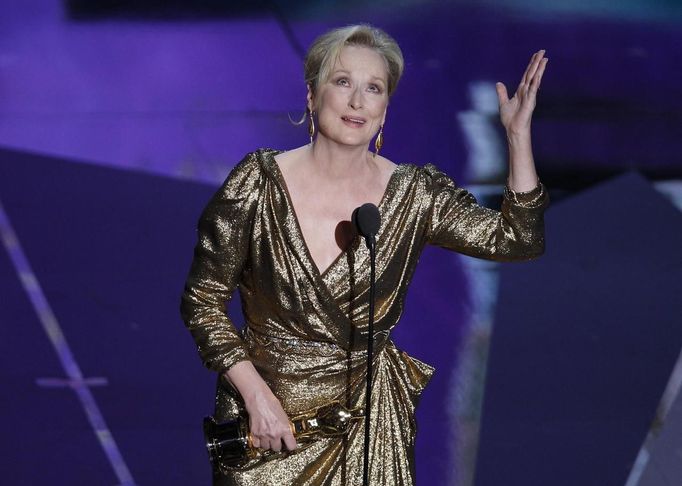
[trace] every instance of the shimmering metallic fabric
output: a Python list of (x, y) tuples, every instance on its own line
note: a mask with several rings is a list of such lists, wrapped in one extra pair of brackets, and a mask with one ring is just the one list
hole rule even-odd
[[(202, 213), (198, 227), (198, 242), (182, 300), (182, 315), (197, 344), (201, 357), (208, 368), (222, 374), (239, 360), (251, 360), (290, 417), (338, 399), (350, 409), (364, 404), (369, 282), (369, 254), (360, 237), (320, 274), (307, 248), (273, 150), (264, 149), (247, 155), (233, 170)], [(477, 205), (474, 197), (431, 164), (422, 167), (403, 163), (394, 170), (379, 206), (381, 225), (377, 238), (377, 276), (370, 463), (370, 482), (377, 485), (414, 485), (415, 406), (434, 369), (394, 347), (389, 335), (401, 316), (405, 295), (421, 251), (428, 243), (478, 257), (502, 261), (530, 259), (543, 253), (543, 212), (549, 200), (542, 184), (527, 193), (515, 193), (507, 188), (500, 213)], [(363, 421), (355, 422), (346, 438), (325, 438), (299, 452), (215, 479), (214, 484), (259, 486), (268, 485), (358, 485), (362, 483)], [(248, 329), (239, 334), (226, 314), (224, 303), (238, 286)], [(222, 380), (218, 380), (215, 415), (217, 420), (231, 418), (237, 411), (235, 399)]]

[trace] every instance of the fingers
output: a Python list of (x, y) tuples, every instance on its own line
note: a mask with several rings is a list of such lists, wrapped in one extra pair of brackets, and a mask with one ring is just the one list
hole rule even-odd
[(282, 448), (282, 442), (281, 438), (275, 438), (270, 441), (270, 449), (276, 452), (280, 452)]
[(548, 60), (547, 58), (543, 58), (540, 62), (537, 70), (530, 85), (530, 89), (534, 94), (539, 88), (544, 71), (547, 64)]
[(297, 448), (297, 444), (293, 434), (292, 429), (289, 423), (285, 426), (277, 426), (270, 428), (267, 432), (259, 433), (250, 433), (249, 436), (250, 445), (255, 448), (266, 450), (271, 450), (277, 452), (282, 451), (284, 445), (287, 450), (294, 450)]
[(499, 104), (501, 105), (509, 101), (508, 94), (506, 87), (503, 83), (499, 82), (497, 82), (495, 86), (497, 92)]
[(531, 60), (522, 80), (523, 83), (530, 85), (541, 62), (544, 57), (546, 51), (543, 49), (533, 54)]
[(544, 56), (546, 51), (543, 49), (533, 54), (533, 55), (519, 85), (518, 91), (524, 94), (528, 91), (535, 85), (535, 91), (539, 86), (539, 82), (536, 83), (537, 75), (544, 72), (544, 65), (546, 65), (547, 60)]
[(528, 65), (521, 79), (521, 84), (526, 83), (529, 78), (529, 74), (533, 68), (538, 52), (537, 52), (532, 55)]
[(251, 445), (259, 449), (280, 452), (284, 445), (291, 450), (296, 449), (296, 442), (293, 435), (293, 430), (288, 417), (281, 404), (268, 387), (264, 392), (253, 393), (245, 402), (246, 410), (249, 416), (249, 425)]
[(297, 448), (297, 444), (295, 439), (290, 430), (283, 438), (284, 443), (287, 449), (291, 451), (296, 449)]

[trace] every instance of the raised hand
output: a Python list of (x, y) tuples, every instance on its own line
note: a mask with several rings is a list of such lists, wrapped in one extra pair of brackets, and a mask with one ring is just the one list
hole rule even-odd
[(529, 134), (532, 114), (536, 105), (536, 97), (548, 59), (544, 55), (546, 50), (540, 50), (533, 55), (516, 91), (511, 99), (508, 96), (507, 90), (504, 84), (500, 82), (496, 83), (496, 89), (498, 97), (501, 122), (508, 134)]

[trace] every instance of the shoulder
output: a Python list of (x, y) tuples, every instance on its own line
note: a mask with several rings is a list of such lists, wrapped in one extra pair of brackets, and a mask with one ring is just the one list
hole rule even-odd
[(456, 185), (454, 179), (450, 177), (447, 173), (434, 164), (428, 163), (423, 166), (419, 168), (421, 176), (432, 183), (452, 185)]
[(251, 205), (257, 201), (263, 187), (268, 166), (273, 160), (274, 155), (279, 151), (271, 149), (258, 149), (245, 155), (229, 172), (225, 179), (208, 203), (204, 211), (205, 214), (222, 213), (229, 207)]
[(277, 151), (272, 153), (271, 158), (272, 165), (271, 168), (273, 169), (277, 168), (281, 174), (284, 174), (286, 179), (286, 175), (301, 169), (302, 164), (299, 163), (304, 157), (307, 150), (307, 146), (302, 146), (286, 151)]
[(417, 166), (416, 170), (417, 174), (416, 178), (423, 187), (429, 192), (435, 195), (443, 192), (444, 191), (463, 191), (454, 179), (443, 170), (436, 165), (431, 163), (428, 163), (422, 166)]
[(404, 163), (396, 164), (389, 161), (392, 167), (391, 171), (395, 170), (400, 175), (402, 179), (407, 179), (415, 184), (429, 188), (437, 186), (446, 186), (457, 187), (456, 183), (449, 175), (434, 164), (430, 163), (423, 165), (419, 165), (412, 163)]
[(435, 164), (428, 163), (422, 166), (411, 165), (413, 169), (412, 174), (412, 180), (416, 191), (418, 191), (427, 198), (435, 202), (443, 199), (464, 202), (476, 203), (476, 200), (472, 194), (464, 188), (458, 185), (454, 178), (453, 178)]
[(400, 165), (395, 163), (391, 160), (383, 156), (379, 155), (378, 156), (374, 156), (374, 160), (377, 165), (381, 170), (385, 172), (391, 173)]
[(446, 178), (452, 180), (448, 175), (434, 164), (430, 163), (423, 165), (419, 165), (412, 163), (396, 163), (389, 159), (379, 155), (376, 160), (379, 167), (390, 174), (395, 170), (423, 180), (432, 179), (437, 179)]
[(274, 161), (274, 157), (281, 151), (267, 148), (262, 148), (246, 154), (230, 171), (221, 186), (216, 195), (222, 195), (226, 197), (236, 198), (248, 196), (261, 187), (265, 176)]
[(224, 182), (224, 184), (230, 184), (232, 181), (259, 176), (266, 170), (268, 164), (278, 152), (278, 151), (272, 149), (262, 148), (248, 153), (232, 168)]
[(237, 221), (241, 218), (252, 213), (258, 205), (265, 182), (268, 169), (274, 161), (274, 156), (278, 151), (270, 149), (259, 149), (245, 155), (230, 171), (223, 183), (213, 195), (204, 208), (199, 220), (199, 228), (208, 231), (207, 228), (226, 228), (233, 225), (227, 222)]

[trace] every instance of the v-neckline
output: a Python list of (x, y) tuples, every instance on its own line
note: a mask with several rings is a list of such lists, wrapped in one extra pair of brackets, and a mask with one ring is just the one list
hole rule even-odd
[[(268, 154), (276, 179), (280, 186), (290, 209), (295, 228), (297, 233), (295, 236), (300, 239), (305, 256), (310, 266), (321, 281), (337, 264), (342, 257), (347, 254), (347, 250), (342, 250), (322, 272), (313, 258), (301, 227), (296, 210), (285, 179), (277, 162), (274, 157), (284, 151), (275, 151)], [(392, 187), (396, 179), (397, 172), (405, 165), (398, 163), (391, 173), (379, 203), (377, 207), (382, 217), (380, 227), (378, 233), (381, 233), (385, 225), (383, 219), (382, 208), (392, 193)]]

